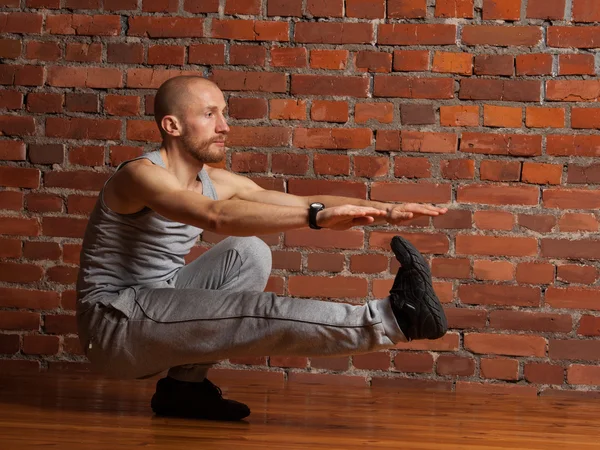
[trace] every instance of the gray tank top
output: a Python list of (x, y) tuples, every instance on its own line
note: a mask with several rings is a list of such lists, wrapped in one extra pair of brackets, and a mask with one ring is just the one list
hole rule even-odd
[[(80, 268), (77, 284), (78, 302), (93, 303), (101, 298), (104, 303), (111, 303), (110, 298), (117, 297), (121, 291), (134, 286), (159, 285), (170, 281), (185, 263), (184, 258), (189, 252), (203, 229), (172, 221), (147, 208), (132, 214), (118, 214), (109, 209), (103, 201), (104, 188), (99, 193), (98, 200), (90, 216), (82, 244)], [(204, 167), (197, 175), (203, 186), (203, 195), (215, 200), (217, 196), (213, 185)], [(161, 167), (166, 167), (158, 150), (122, 163), (118, 166), (115, 173), (129, 162), (144, 158)]]

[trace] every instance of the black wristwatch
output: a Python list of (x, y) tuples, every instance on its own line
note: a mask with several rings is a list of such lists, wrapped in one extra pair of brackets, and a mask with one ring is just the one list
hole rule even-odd
[(317, 223), (316, 219), (317, 213), (325, 208), (324, 204), (317, 202), (315, 202), (310, 205), (309, 210), (309, 224), (310, 228), (315, 229), (320, 229), (323, 227), (318, 226)]

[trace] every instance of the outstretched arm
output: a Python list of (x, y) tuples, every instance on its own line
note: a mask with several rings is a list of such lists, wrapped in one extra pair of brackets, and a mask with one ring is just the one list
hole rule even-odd
[(263, 189), (248, 178), (222, 170), (215, 170), (210, 176), (220, 180), (222, 184), (230, 188), (229, 194), (234, 198), (242, 199), (247, 201), (286, 206), (295, 206), (302, 207), (307, 209), (312, 202), (322, 202), (328, 208), (346, 205), (374, 208), (386, 213), (377, 217), (372, 224), (387, 223), (395, 225), (418, 216), (435, 216), (447, 213), (447, 209), (425, 204), (408, 203), (398, 204), (385, 203), (347, 197), (326, 195), (298, 196), (277, 191)]
[[(183, 189), (175, 177), (162, 168), (149, 163), (140, 162), (135, 164), (129, 164), (121, 170), (119, 176), (114, 178), (112, 189), (122, 198), (133, 204), (148, 207), (167, 218), (225, 235), (238, 236), (248, 236), (275, 233), (308, 226), (308, 207), (293, 204), (283, 205), (250, 201), (237, 197), (215, 201), (194, 191)], [(350, 205), (345, 205), (319, 212), (317, 220), (320, 227), (336, 229), (346, 229), (359, 225), (367, 225), (373, 223), (376, 218), (386, 214), (377, 209)]]

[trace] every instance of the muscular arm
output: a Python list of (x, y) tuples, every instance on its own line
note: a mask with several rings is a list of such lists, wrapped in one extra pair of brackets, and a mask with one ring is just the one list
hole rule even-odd
[[(295, 204), (281, 205), (251, 201), (236, 197), (214, 201), (194, 191), (184, 189), (173, 175), (161, 168), (150, 164), (129, 164), (114, 181), (113, 190), (133, 203), (146, 206), (169, 219), (226, 235), (237, 236), (248, 236), (275, 233), (308, 226), (308, 208)], [(379, 211), (368, 208), (355, 208), (339, 208), (323, 215), (321, 222), (322, 226), (339, 229), (344, 229), (373, 222), (373, 215), (377, 216)]]

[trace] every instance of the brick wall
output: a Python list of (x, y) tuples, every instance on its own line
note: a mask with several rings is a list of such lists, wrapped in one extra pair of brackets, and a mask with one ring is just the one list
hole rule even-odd
[[(600, 97), (600, 83), (595, 76), (600, 62), (592, 50), (600, 44), (600, 10), (589, 0), (104, 0), (0, 0), (0, 135), (0, 370), (75, 370), (86, 367), (75, 333), (74, 292), (80, 240), (97, 192), (116, 164), (156, 145), (158, 136), (152, 117), (152, 98), (161, 81), (181, 73), (204, 74), (219, 83), (228, 100), (232, 128), (227, 168), (247, 174), (265, 186), (298, 194), (329, 193), (383, 201), (452, 204), (452, 211), (441, 218), (416, 220), (400, 228), (430, 259), (437, 289), (446, 307), (452, 329), (442, 340), (401, 345), (395, 351), (346, 358), (255, 358), (229, 361), (223, 365), (261, 370), (288, 370), (290, 379), (464, 390), (517, 391), (529, 394), (594, 389), (600, 378), (596, 363), (600, 357), (600, 290), (597, 285), (600, 247), (596, 209), (600, 204), (600, 165), (592, 159), (600, 153), (600, 109), (593, 106)], [(396, 267), (387, 246), (394, 231), (384, 227), (340, 232), (302, 230), (264, 237), (274, 251), (274, 269), (268, 290), (292, 296), (326, 296), (355, 303), (388, 294)], [(190, 259), (220, 238), (207, 232)]]

